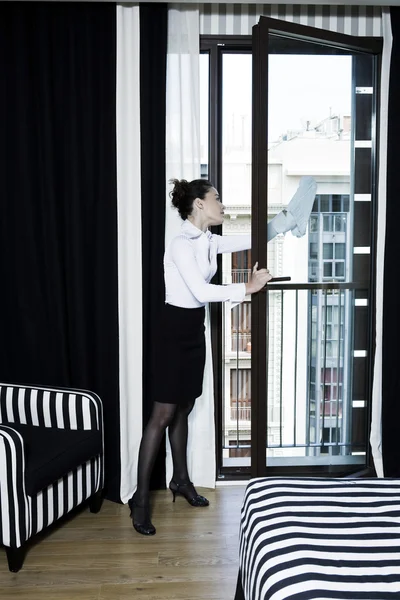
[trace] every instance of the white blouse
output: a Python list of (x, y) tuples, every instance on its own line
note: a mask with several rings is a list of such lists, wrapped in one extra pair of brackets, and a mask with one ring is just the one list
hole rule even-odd
[(166, 303), (183, 308), (195, 308), (203, 306), (209, 302), (221, 302), (228, 301), (236, 303), (242, 302), (246, 294), (246, 288), (244, 283), (224, 285), (209, 284), (217, 269), (217, 254), (234, 252), (251, 248), (251, 235), (229, 236), (220, 236), (207, 231), (203, 232), (186, 219), (182, 225), (180, 234), (173, 238), (166, 248), (164, 256), (164, 272), (166, 292)]

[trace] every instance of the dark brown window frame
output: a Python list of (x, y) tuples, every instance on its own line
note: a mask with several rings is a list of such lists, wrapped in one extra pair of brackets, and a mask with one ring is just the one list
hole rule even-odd
[[(209, 54), (209, 164), (208, 177), (218, 189), (222, 189), (222, 54), (227, 53), (252, 53), (252, 36), (212, 36), (200, 36), (200, 51)], [(215, 408), (217, 479), (247, 479), (251, 476), (265, 475), (265, 449), (263, 458), (261, 447), (257, 453), (252, 453), (252, 467), (222, 467), (222, 412), (223, 382), (222, 351), (223, 338), (222, 323), (222, 305), (218, 303), (210, 304), (211, 312), (211, 330), (213, 361)], [(332, 53), (336, 53), (335, 48), (340, 47), (344, 53), (355, 51), (379, 55), (382, 50), (382, 38), (355, 38), (321, 30), (321, 43), (331, 43)], [(285, 469), (268, 467), (268, 474), (275, 475), (295, 474), (300, 475), (332, 475), (332, 468), (327, 466), (308, 469), (293, 468)], [(291, 35), (304, 41), (304, 33), (307, 28), (312, 35), (315, 29), (286, 23), (284, 27), (291, 31)], [(257, 423), (253, 418), (252, 429), (252, 440), (260, 437), (263, 421), (257, 413)], [(372, 459), (368, 447), (367, 452), (366, 468), (361, 474), (373, 472)], [(375, 244), (376, 232), (373, 232), (371, 250), (372, 269), (375, 273)], [(266, 303), (266, 293), (252, 299), (253, 309), (260, 310), (256, 303)], [(221, 262), (213, 283), (222, 283)], [(377, 110), (378, 94), (375, 95), (374, 116), (378, 122)], [(334, 469), (336, 476), (346, 475), (352, 469), (344, 469), (344, 473)], [(343, 48), (343, 37), (354, 42)], [(369, 359), (370, 374), (372, 373), (373, 353), (371, 352)], [(370, 297), (371, 311), (375, 304), (375, 298)], [(222, 227), (213, 229), (215, 233), (221, 233)], [(376, 71), (376, 85), (379, 75), (379, 65)], [(377, 164), (376, 153), (373, 157), (373, 165)], [(373, 339), (373, 325), (370, 332), (370, 339)], [(254, 326), (256, 331), (262, 323), (258, 323)], [(308, 289), (306, 285), (297, 289)], [(369, 411), (368, 422), (370, 423), (371, 415)], [(273, 25), (275, 20), (268, 19)], [(263, 247), (256, 250), (263, 252)], [(254, 378), (259, 379), (257, 372)], [(259, 220), (264, 217), (260, 213)]]

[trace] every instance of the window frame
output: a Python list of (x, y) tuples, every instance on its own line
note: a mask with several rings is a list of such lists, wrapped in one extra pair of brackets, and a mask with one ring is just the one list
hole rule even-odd
[[(209, 54), (209, 160), (208, 177), (218, 189), (222, 189), (222, 57), (223, 53), (252, 53), (252, 36), (232, 35), (200, 35), (200, 52)], [(217, 479), (247, 479), (251, 476), (258, 476), (262, 474), (260, 468), (260, 459), (255, 462), (252, 456), (252, 467), (222, 467), (223, 442), (222, 435), (223, 413), (223, 389), (224, 379), (222, 355), (224, 335), (223, 331), (222, 304), (213, 302), (210, 306), (211, 320), (211, 334), (213, 358), (215, 409)], [(363, 51), (369, 54), (382, 54), (382, 38), (355, 38), (321, 30), (321, 38), (331, 43), (332, 47), (340, 40), (346, 38), (354, 43), (348, 45), (349, 51)], [(375, 249), (374, 244), (376, 233), (375, 228), (372, 232), (371, 253), (371, 270), (375, 275)], [(218, 271), (212, 283), (222, 284), (221, 256), (218, 256)], [(304, 26), (297, 27), (295, 23), (290, 25), (291, 32), (300, 31), (298, 38), (303, 39)], [(367, 468), (371, 470), (372, 460), (368, 447), (366, 460)], [(307, 470), (303, 469), (302, 474), (316, 474), (317, 469)], [(374, 297), (370, 297), (372, 315), (375, 305)], [(222, 227), (213, 228), (214, 233), (222, 234)], [(373, 157), (373, 169), (376, 169), (377, 159), (376, 153)], [(328, 467), (324, 467), (320, 473), (328, 476)], [(369, 403), (368, 423), (371, 421), (371, 408)], [(373, 364), (372, 352), (369, 361), (369, 367)], [(269, 474), (274, 474), (274, 468), (268, 468)], [(378, 125), (378, 118), (375, 105), (375, 117)], [(254, 430), (252, 426), (252, 438), (254, 441)], [(373, 278), (370, 287), (374, 289)], [(285, 468), (279, 472), (284, 475)], [(376, 222), (372, 214), (372, 223)], [(375, 204), (370, 208), (375, 211)], [(263, 425), (260, 419), (259, 427)], [(373, 383), (369, 381), (370, 388)], [(376, 97), (380, 94), (377, 90)], [(322, 288), (328, 287), (324, 284)]]

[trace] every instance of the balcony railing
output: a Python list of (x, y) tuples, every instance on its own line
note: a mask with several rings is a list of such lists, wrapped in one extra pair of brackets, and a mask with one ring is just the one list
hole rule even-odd
[(251, 421), (251, 408), (250, 406), (246, 407), (243, 407), (231, 406), (230, 416), (232, 421), (244, 421), (248, 422)]
[(251, 273), (251, 269), (232, 269), (232, 283), (246, 283), (250, 280), (249, 279)]
[[(366, 383), (368, 364), (367, 342), (368, 304), (359, 298), (365, 296), (365, 291), (354, 284), (325, 284), (281, 285), (268, 288), (268, 316), (267, 367), (268, 371), (267, 414), (267, 461), (279, 457), (293, 458), (294, 464), (303, 457), (310, 464), (317, 464), (325, 460), (342, 461), (349, 464), (358, 459), (362, 463), (368, 444), (367, 418), (368, 408)], [(247, 397), (251, 396), (248, 364), (243, 363), (243, 354), (238, 354), (234, 369), (238, 374), (231, 381), (236, 387), (224, 401), (229, 404), (228, 421), (224, 424), (226, 449), (231, 445), (240, 450), (243, 431), (248, 430), (251, 419), (251, 406), (243, 407), (240, 400), (235, 404), (235, 398), (245, 397), (243, 385), (249, 390)], [(245, 351), (245, 343), (251, 340), (251, 335), (232, 331), (232, 350)], [(249, 271), (237, 270), (235, 274), (236, 281), (242, 280)], [(237, 316), (232, 315), (232, 321), (239, 322)], [(232, 356), (228, 367), (232, 372)], [(243, 448), (248, 450), (248, 438)], [(246, 381), (243, 374), (246, 369)], [(235, 460), (239, 460), (237, 452)]]
[(237, 331), (233, 331), (231, 338), (231, 350), (234, 352), (246, 352), (251, 354), (251, 332), (241, 333)]

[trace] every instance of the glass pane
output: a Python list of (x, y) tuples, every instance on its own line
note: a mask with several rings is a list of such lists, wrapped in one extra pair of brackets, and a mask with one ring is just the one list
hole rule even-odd
[[(223, 235), (249, 234), (251, 230), (251, 150), (252, 96), (252, 54), (227, 53), (222, 55), (222, 190), (219, 190), (225, 207), (225, 220), (223, 226)], [(251, 304), (248, 300), (232, 309), (228, 303), (223, 304), (224, 318), (224, 339), (222, 356), (224, 377), (222, 438), (223, 448), (222, 466), (249, 466), (251, 450), (250, 420), (251, 416)], [(251, 250), (222, 255), (222, 269), (223, 283), (246, 283), (252, 268)]]
[(344, 264), (344, 262), (336, 262), (335, 265), (335, 277), (338, 278), (343, 278), (345, 273)]
[(314, 232), (314, 233), (318, 231), (318, 217), (316, 216), (311, 216), (310, 221), (309, 228), (310, 232)]
[(332, 217), (330, 216), (324, 216), (323, 219), (323, 228), (324, 232), (328, 232), (332, 231)]
[(345, 244), (343, 243), (336, 243), (335, 246), (335, 259), (344, 259), (345, 257)]
[(320, 197), (320, 209), (319, 209), (321, 213), (325, 212), (329, 212), (330, 208), (330, 197), (327, 195), (322, 196), (324, 197)]
[[(318, 187), (306, 235), (296, 239), (290, 232), (280, 236), (268, 244), (268, 266), (272, 273), (290, 275), (295, 282), (350, 280), (350, 270), (346, 265), (346, 256), (352, 256), (352, 233), (349, 229), (353, 209), (350, 200), (352, 176), (351, 147), (352, 141), (352, 74), (353, 58), (348, 55), (286, 55), (270, 53), (268, 60), (268, 213), (271, 219), (284, 207), (288, 207), (302, 175), (310, 175), (316, 179)], [(353, 455), (350, 421), (352, 406), (351, 372), (352, 339), (339, 337), (339, 322), (351, 330), (354, 306), (352, 291), (320, 290), (270, 290), (268, 294), (268, 408), (266, 466), (363, 462), (365, 457)], [(343, 373), (343, 386), (339, 394), (337, 388), (338, 373)]]
[(345, 215), (341, 215), (339, 216), (335, 215), (334, 220), (334, 231), (337, 232), (344, 232), (346, 229), (346, 217)]
[(342, 212), (342, 199), (341, 195), (333, 195), (332, 198), (332, 212)]
[(332, 259), (333, 257), (333, 244), (331, 243), (324, 243), (323, 246), (323, 258), (326, 259)]
[(318, 244), (315, 242), (311, 242), (310, 245), (310, 253), (309, 255), (310, 259), (317, 259), (318, 257)]
[[(289, 232), (268, 243), (268, 266), (275, 275), (290, 275), (293, 282), (333, 281), (348, 276), (344, 261), (351, 238), (347, 229), (347, 214), (350, 210), (352, 106), (351, 102), (352, 56), (269, 53), (268, 61), (268, 217), (273, 219), (283, 207), (288, 207), (303, 175), (314, 176), (318, 187), (306, 235), (297, 239)], [(339, 311), (345, 312), (348, 318), (352, 306), (350, 295), (338, 295), (333, 291), (272, 291), (268, 291), (268, 379), (267, 466), (328, 463), (341, 457), (346, 462), (351, 451), (348, 428), (343, 417), (343, 407), (338, 400), (335, 386), (337, 369), (348, 367), (349, 345), (345, 349), (335, 322), (343, 318)], [(347, 401), (346, 410), (350, 411), (350, 386), (343, 391)]]

